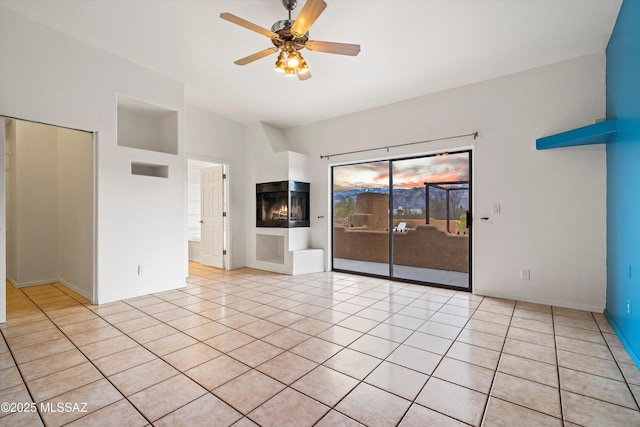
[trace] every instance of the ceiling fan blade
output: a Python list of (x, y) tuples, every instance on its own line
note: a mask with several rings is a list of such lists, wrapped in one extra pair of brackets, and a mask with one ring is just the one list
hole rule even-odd
[(311, 73), (308, 71), (307, 71), (303, 73), (297, 73), (299, 80), (303, 81), (311, 78)]
[(279, 39), (278, 34), (245, 20), (232, 14), (228, 13), (221, 13), (220, 18), (228, 21), (258, 33), (272, 39)]
[(279, 49), (276, 47), (271, 47), (253, 54), (244, 58), (234, 61), (235, 64), (240, 65), (245, 65), (252, 62), (265, 57), (269, 55), (278, 51)]
[(295, 38), (303, 37), (327, 6), (324, 0), (307, 0), (300, 12), (295, 20), (294, 24), (291, 28), (291, 32)]
[(356, 56), (360, 51), (360, 45), (356, 44), (339, 43), (319, 41), (311, 40), (307, 41), (305, 46), (308, 50), (327, 53), (345, 55), (352, 56)]

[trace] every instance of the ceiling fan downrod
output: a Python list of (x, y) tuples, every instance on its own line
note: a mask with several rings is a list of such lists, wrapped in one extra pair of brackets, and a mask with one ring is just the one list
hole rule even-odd
[(288, 10), (288, 16), (289, 22), (291, 19), (291, 12), (297, 5), (297, 0), (282, 0), (282, 3), (285, 9)]

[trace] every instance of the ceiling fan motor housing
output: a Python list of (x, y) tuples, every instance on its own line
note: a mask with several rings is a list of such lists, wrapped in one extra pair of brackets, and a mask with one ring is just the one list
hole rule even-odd
[[(309, 31), (302, 37), (298, 38), (294, 38), (291, 32), (291, 28), (296, 21), (287, 19), (285, 20), (281, 20), (274, 23), (271, 28), (271, 31), (279, 35), (280, 39), (271, 39), (275, 47), (281, 48), (286, 42), (290, 41), (295, 48), (295, 50), (300, 50), (304, 48), (306, 43), (309, 38)], [(283, 4), (284, 2), (287, 0), (283, 0)]]

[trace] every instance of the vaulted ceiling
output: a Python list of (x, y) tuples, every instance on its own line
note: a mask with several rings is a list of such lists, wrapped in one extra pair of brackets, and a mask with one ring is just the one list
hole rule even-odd
[[(269, 29), (273, 23), (288, 16), (281, 0), (0, 0), (0, 6), (105, 50), (185, 83), (188, 102), (243, 123), (262, 121), (283, 128), (314, 122), (508, 74), (605, 50), (623, 0), (326, 0), (328, 6), (310, 30), (310, 39), (360, 44), (362, 51), (355, 57), (305, 51), (304, 55), (314, 77), (304, 82), (272, 71), (276, 54), (241, 67), (232, 62), (271, 46), (270, 39), (218, 18), (221, 12), (228, 12)], [(298, 0), (299, 5), (293, 12), (293, 20), (306, 0)]]

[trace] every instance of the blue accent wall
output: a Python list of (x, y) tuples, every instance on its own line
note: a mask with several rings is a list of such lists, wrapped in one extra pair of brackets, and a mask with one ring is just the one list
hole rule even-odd
[(607, 64), (607, 118), (617, 118), (617, 133), (615, 142), (607, 144), (607, 266), (608, 272), (606, 316), (636, 363), (640, 368), (640, 23), (640, 0), (624, 0), (606, 52)]

